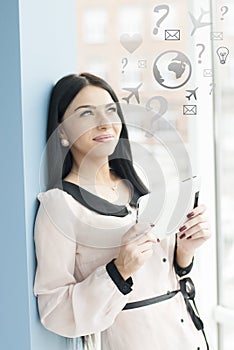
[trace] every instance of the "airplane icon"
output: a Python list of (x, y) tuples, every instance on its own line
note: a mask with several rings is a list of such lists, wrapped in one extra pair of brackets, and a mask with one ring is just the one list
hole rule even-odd
[(139, 93), (139, 91), (138, 91), (140, 87), (141, 87), (143, 83), (140, 83), (137, 87), (133, 88), (123, 88), (123, 90), (125, 90), (129, 92), (130, 92), (129, 96), (122, 98), (124, 100), (129, 104), (129, 101), (134, 95), (137, 101), (139, 105), (140, 104)]
[(211, 24), (211, 22), (207, 23), (209, 22), (201, 22), (202, 19), (204, 15), (209, 13), (209, 11), (204, 11), (201, 7), (201, 13), (197, 20), (191, 12), (189, 12), (189, 14), (193, 23), (194, 27), (191, 33), (191, 36), (193, 36), (193, 35), (197, 29), (202, 27), (207, 26)]
[(190, 101), (191, 96), (192, 97), (196, 98), (194, 99), (197, 100), (197, 97), (196, 92), (198, 88), (198, 86), (196, 89), (192, 90), (185, 90), (189, 93), (191, 94), (185, 97)]

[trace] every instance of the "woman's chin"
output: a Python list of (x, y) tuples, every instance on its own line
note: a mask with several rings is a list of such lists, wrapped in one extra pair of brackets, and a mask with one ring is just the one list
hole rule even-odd
[(96, 145), (87, 155), (88, 156), (93, 158), (98, 157), (98, 158), (103, 157), (107, 157), (111, 155), (114, 151), (117, 145), (118, 141), (119, 140), (113, 140), (109, 142), (101, 142)]

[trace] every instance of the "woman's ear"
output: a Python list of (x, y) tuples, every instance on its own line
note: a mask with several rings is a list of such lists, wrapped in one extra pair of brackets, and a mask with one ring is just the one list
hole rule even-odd
[(62, 126), (60, 124), (58, 127), (58, 133), (61, 145), (64, 147), (68, 147), (70, 144), (65, 132)]
[(66, 140), (67, 138), (66, 132), (65, 132), (63, 127), (61, 123), (58, 125), (58, 134), (60, 138), (61, 139), (65, 138)]
[(61, 145), (64, 147), (68, 147), (70, 144), (66, 134), (61, 124), (59, 124), (58, 127), (58, 133)]

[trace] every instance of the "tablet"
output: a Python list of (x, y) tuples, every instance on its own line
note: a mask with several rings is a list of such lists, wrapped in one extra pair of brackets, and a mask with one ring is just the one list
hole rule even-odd
[(200, 176), (193, 176), (193, 177), (182, 180), (173, 181), (169, 182), (165, 188), (161, 188), (153, 189), (150, 193), (139, 198), (137, 203), (136, 218), (136, 222), (146, 222), (155, 224), (151, 231), (160, 239), (163, 239), (174, 233), (178, 232), (180, 227), (188, 220), (187, 215), (192, 209), (198, 205), (198, 199), (200, 190), (201, 182)]

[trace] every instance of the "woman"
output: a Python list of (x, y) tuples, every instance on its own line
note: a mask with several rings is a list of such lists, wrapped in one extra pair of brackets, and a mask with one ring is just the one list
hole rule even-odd
[[(124, 350), (129, 349), (142, 350), (207, 349), (202, 333), (197, 330), (194, 324), (200, 320), (192, 319), (188, 303), (180, 292), (168, 294), (167, 291), (174, 291), (179, 289), (178, 277), (188, 274), (192, 267), (194, 251), (210, 237), (209, 226), (203, 214), (207, 208), (201, 204), (188, 214), (188, 220), (180, 229), (180, 234), (165, 239), (160, 242), (151, 231), (152, 224), (135, 223), (137, 199), (149, 192), (137, 174), (133, 166), (127, 130), (117, 97), (112, 89), (105, 81), (91, 74), (84, 73), (79, 75), (70, 75), (63, 78), (53, 88), (50, 103), (47, 134), (48, 162), (48, 190), (38, 194), (40, 204), (35, 223), (35, 239), (37, 263), (34, 292), (37, 297), (41, 322), (49, 330), (65, 337), (72, 338), (83, 336), (85, 340), (85, 347), (96, 349), (99, 334), (102, 350)], [(151, 302), (147, 305), (130, 304), (167, 294), (164, 301)]]

